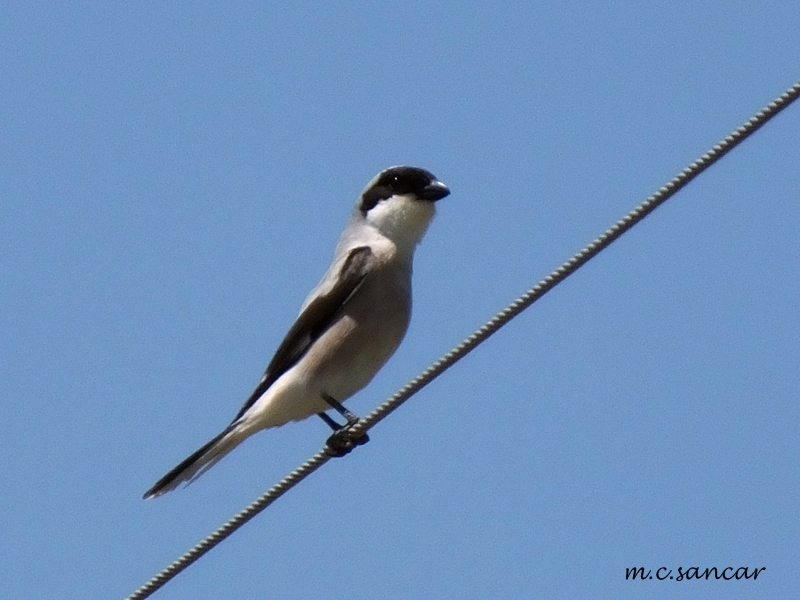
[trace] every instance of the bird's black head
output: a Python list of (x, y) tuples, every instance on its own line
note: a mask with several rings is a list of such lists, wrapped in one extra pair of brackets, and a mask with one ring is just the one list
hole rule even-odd
[(424, 169), (406, 166), (395, 166), (387, 169), (378, 174), (366, 187), (360, 198), (359, 209), (365, 215), (381, 201), (393, 196), (411, 194), (420, 200), (433, 202), (446, 197), (450, 192), (446, 185), (441, 182), (431, 173)]

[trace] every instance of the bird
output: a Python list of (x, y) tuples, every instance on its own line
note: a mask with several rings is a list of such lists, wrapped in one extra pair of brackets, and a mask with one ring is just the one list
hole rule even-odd
[[(334, 431), (325, 447), (332, 456), (341, 456), (370, 439), (365, 433), (355, 437), (346, 434), (359, 418), (340, 404), (368, 384), (396, 350), (404, 337), (410, 320), (412, 301), (412, 267), (414, 252), (435, 216), (435, 203), (450, 194), (449, 188), (426, 169), (407, 166), (393, 166), (378, 173), (365, 187), (335, 248), (331, 265), (301, 306), (299, 315), (278, 347), (258, 385), (226, 428), (157, 481), (144, 495), (144, 500), (157, 497), (195, 480), (250, 436), (260, 431), (318, 415)], [(332, 408), (347, 420), (342, 426), (325, 412)]]

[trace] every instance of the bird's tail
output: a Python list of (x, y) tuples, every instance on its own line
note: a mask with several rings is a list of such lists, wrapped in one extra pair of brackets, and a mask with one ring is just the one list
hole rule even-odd
[(192, 454), (174, 468), (163, 477), (150, 489), (144, 494), (143, 498), (148, 499), (157, 497), (174, 489), (184, 482), (190, 483), (207, 471), (251, 434), (235, 421), (222, 432)]

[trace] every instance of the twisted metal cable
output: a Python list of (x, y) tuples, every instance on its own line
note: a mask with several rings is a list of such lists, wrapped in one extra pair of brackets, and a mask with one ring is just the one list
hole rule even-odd
[(320, 451), (302, 465), (286, 476), (266, 492), (212, 533), (176, 560), (129, 596), (125, 600), (142, 600), (149, 597), (156, 591), (258, 514), (312, 473), (329, 461), (332, 457), (324, 451)]
[[(355, 439), (370, 429), (515, 317), (621, 236), (699, 175), (746, 139), (800, 96), (800, 80), (794, 85), (682, 171), (668, 183), (617, 222), (583, 249), (521, 296), (387, 400), (349, 429), (350, 436)], [(331, 459), (331, 455), (324, 448), (271, 488), (256, 500), (129, 596), (125, 600), (144, 600), (214, 547)]]

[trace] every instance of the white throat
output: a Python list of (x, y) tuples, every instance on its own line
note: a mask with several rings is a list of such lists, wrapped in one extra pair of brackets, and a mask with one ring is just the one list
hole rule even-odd
[(411, 194), (396, 195), (380, 202), (367, 213), (366, 221), (378, 229), (382, 234), (393, 242), (401, 252), (412, 252), (424, 235), (435, 213), (434, 202), (419, 200)]

